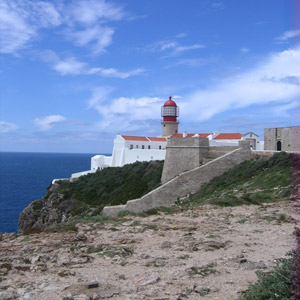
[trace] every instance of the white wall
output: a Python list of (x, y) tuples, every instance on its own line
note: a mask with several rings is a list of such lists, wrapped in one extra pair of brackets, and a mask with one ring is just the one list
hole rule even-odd
[(209, 140), (209, 146), (220, 146), (218, 147), (225, 146), (238, 146), (239, 144), (239, 140)]
[(112, 158), (112, 156), (96, 155), (91, 158), (91, 171), (95, 172), (98, 169), (102, 169), (102, 168), (111, 166)]
[(255, 148), (252, 150), (264, 150), (264, 142), (262, 141), (260, 141), (259, 136), (251, 132), (250, 132), (246, 134), (244, 134), (242, 139), (245, 140), (253, 140), (253, 141), (255, 144)]
[(124, 153), (125, 159), (125, 164), (133, 163), (137, 161), (143, 161), (160, 160), (165, 160), (166, 150), (150, 149), (135, 149), (131, 150), (129, 149), (125, 149)]

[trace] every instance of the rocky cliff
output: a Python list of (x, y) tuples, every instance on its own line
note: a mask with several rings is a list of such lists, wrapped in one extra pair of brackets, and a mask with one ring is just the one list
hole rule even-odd
[(42, 230), (50, 225), (67, 221), (80, 216), (99, 214), (102, 208), (106, 205), (116, 205), (125, 203), (129, 200), (141, 197), (159, 185), (163, 166), (163, 161), (153, 161), (149, 162), (138, 162), (121, 167), (107, 168), (93, 174), (80, 177), (76, 182), (62, 181), (57, 184), (51, 185), (46, 194), (42, 199), (36, 200), (29, 204), (20, 214), (18, 228), (18, 232), (21, 233), (31, 230), (37, 231)]
[(60, 204), (64, 196), (57, 191), (57, 185), (52, 185), (49, 189), (47, 193), (44, 198), (31, 202), (21, 213), (19, 217), (18, 230), (19, 234), (25, 232), (29, 230), (34, 230), (38, 231), (44, 229), (45, 227), (54, 223), (60, 223), (63, 219), (63, 217), (67, 211), (60, 206)]

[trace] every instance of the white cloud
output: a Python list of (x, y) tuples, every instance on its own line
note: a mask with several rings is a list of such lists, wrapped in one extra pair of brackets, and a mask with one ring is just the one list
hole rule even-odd
[(288, 39), (293, 38), (299, 35), (300, 35), (300, 30), (288, 30), (290, 31), (285, 31), (283, 34), (276, 38), (276, 40), (280, 41), (284, 42), (282, 41), (287, 41)]
[(246, 48), (242, 48), (239, 50), (243, 53), (247, 53), (251, 50), (247, 48)]
[(124, 15), (122, 8), (104, 0), (76, 0), (71, 2), (71, 4), (65, 8), (69, 23), (75, 21), (81, 23), (85, 25), (92, 25), (100, 21), (104, 22), (107, 21), (116, 21), (122, 19)]
[(105, 48), (109, 46), (112, 42), (112, 37), (114, 33), (113, 29), (109, 27), (98, 26), (94, 26), (80, 31), (74, 31), (76, 32), (70, 31), (68, 34), (68, 38), (73, 41), (74, 41), (75, 44), (79, 46), (83, 46), (90, 45), (94, 53), (96, 54), (104, 51)]
[(178, 55), (182, 53), (183, 52), (184, 52), (197, 49), (205, 48), (205, 46), (203, 45), (197, 44), (193, 44), (195, 45), (185, 46), (178, 46), (174, 47), (174, 50), (172, 54), (174, 55)]
[(50, 115), (46, 117), (39, 119), (41, 118), (35, 118), (34, 123), (38, 126), (39, 126), (41, 130), (47, 130), (51, 129), (54, 125), (61, 123), (66, 120), (65, 117), (64, 117), (60, 115)]
[(245, 72), (226, 80), (221, 81), (218, 85), (212, 86), (204, 90), (198, 90), (186, 97), (186, 101), (182, 105), (181, 110), (184, 115), (197, 121), (202, 121), (210, 119), (215, 115), (222, 112), (238, 108), (247, 107), (254, 105), (280, 103), (287, 103), (294, 102), (299, 95), (299, 86), (286, 80), (287, 78), (300, 76), (300, 71), (298, 67), (298, 63), (300, 59), (300, 49), (290, 49), (285, 51), (272, 55), (266, 59), (263, 63), (252, 70)]
[(0, 1), (0, 53), (15, 53), (24, 48), (36, 37), (39, 29), (49, 27), (61, 25), (61, 18), (59, 13), (51, 3), (40, 1), (27, 1), (17, 0), (13, 1), (5, 0)]
[(113, 90), (114, 89), (108, 86), (107, 87), (101, 86), (99, 86), (101, 87), (97, 87), (92, 90), (92, 96), (88, 101), (88, 107), (90, 108), (95, 107), (101, 103), (101, 102), (105, 101), (107, 97)]
[(85, 63), (78, 61), (74, 58), (69, 58), (65, 60), (60, 60), (56, 62), (53, 66), (53, 69), (60, 73), (62, 75), (77, 75), (85, 73), (87, 71), (85, 71), (87, 67), (86, 63)]
[[(186, 122), (199, 122), (208, 120), (220, 113), (236, 109), (249, 107), (253, 105), (257, 106), (270, 105), (270, 112), (285, 113), (299, 105), (298, 97), (300, 97), (299, 82), (290, 80), (292, 78), (300, 78), (300, 70), (297, 63), (300, 59), (300, 49), (290, 49), (266, 57), (261, 64), (250, 70), (243, 72), (228, 79), (224, 79), (218, 82), (218, 84), (197, 90), (188, 95), (181, 95), (182, 98), (176, 96), (176, 101), (180, 108), (181, 114), (180, 118)], [(94, 90), (89, 102), (89, 107), (97, 110), (101, 117), (101, 122), (98, 124), (100, 129), (112, 132), (137, 130), (142, 132), (146, 132), (152, 129), (151, 124), (156, 123), (160, 116), (160, 108), (166, 99), (155, 97), (136, 97), (138, 98), (121, 97), (113, 99), (109, 99), (109, 92), (103, 95), (103, 90)]]
[(160, 41), (149, 45), (144, 48), (144, 51), (149, 52), (160, 52), (169, 51), (168, 55), (173, 56), (179, 55), (184, 52), (197, 49), (205, 48), (205, 46), (200, 44), (197, 44), (185, 46), (180, 45), (178, 42), (169, 40), (164, 40), (166, 41)]
[(18, 126), (16, 124), (3, 121), (0, 121), (0, 133), (5, 133), (18, 129)]
[(177, 38), (183, 38), (187, 37), (187, 34), (185, 33), (180, 33), (175, 36)]
[[(66, 23), (68, 24), (68, 28), (65, 32), (67, 39), (71, 40), (76, 46), (89, 46), (94, 54), (98, 54), (104, 51), (112, 42), (112, 37), (114, 33), (114, 29), (112, 27), (102, 24), (123, 19), (125, 15), (122, 7), (104, 0), (74, 0), (63, 9), (66, 16)], [(77, 29), (82, 27), (84, 29)]]
[(20, 50), (28, 46), (33, 40), (38, 38), (39, 29), (53, 27), (58, 28), (60, 25), (68, 40), (69, 40), (77, 46), (86, 46), (90, 47), (93, 53), (97, 54), (101, 52), (112, 43), (112, 37), (114, 33), (114, 29), (104, 23), (121, 20), (124, 16), (123, 7), (104, 0), (76, 0), (68, 2), (67, 0), (66, 5), (62, 2), (41, 1), (31, 0), (2, 0), (0, 3), (0, 53), (16, 53)]
[(106, 100), (110, 91), (108, 91), (100, 87), (93, 90), (91, 98), (88, 100), (90, 109), (93, 108), (97, 110), (101, 117), (101, 121), (98, 125), (99, 129), (112, 132), (121, 130), (126, 131), (149, 129), (149, 120), (158, 119), (160, 114), (160, 108), (164, 101), (163, 99), (156, 97), (143, 97), (137, 98), (121, 97), (110, 100), (108, 104)]
[(58, 72), (62, 75), (90, 75), (94, 74), (103, 77), (111, 77), (125, 79), (134, 76), (138, 75), (145, 72), (145, 69), (139, 68), (125, 72), (119, 71), (113, 68), (89, 67), (86, 63), (78, 61), (77, 59), (72, 57), (65, 60), (59, 59), (57, 55), (50, 51), (44, 55), (44, 59), (48, 61), (52, 66), (53, 69)]
[(112, 77), (124, 79), (141, 74), (145, 72), (145, 69), (141, 68), (138, 68), (130, 71), (124, 72), (119, 71), (113, 68), (103, 69), (105, 68), (93, 68), (89, 70), (87, 74), (97, 74), (103, 77)]
[(180, 59), (166, 66), (165, 69), (166, 69), (179, 66), (196, 67), (198, 67), (213, 63), (217, 61), (219, 59), (216, 57), (209, 57), (207, 58), (189, 59)]
[(288, 111), (298, 107), (300, 106), (300, 103), (297, 101), (293, 101), (293, 102), (286, 104), (275, 107), (273, 110), (276, 115), (282, 117), (289, 117), (289, 115)]

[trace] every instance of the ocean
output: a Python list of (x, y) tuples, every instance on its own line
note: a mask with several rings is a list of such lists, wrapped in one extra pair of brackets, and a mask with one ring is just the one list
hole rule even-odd
[(70, 177), (72, 173), (88, 170), (90, 169), (90, 159), (95, 154), (78, 154), (56, 153), (30, 153), (8, 152), (0, 152), (0, 232), (16, 232), (20, 212), (31, 202), (44, 196), (47, 188), (51, 183), (54, 178), (66, 178)]

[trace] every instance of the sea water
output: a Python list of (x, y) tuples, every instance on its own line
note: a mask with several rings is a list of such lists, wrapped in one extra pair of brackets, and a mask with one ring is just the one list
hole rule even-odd
[(70, 178), (72, 173), (88, 170), (90, 169), (90, 159), (95, 154), (76, 154), (54, 153), (29, 153), (7, 152), (0, 152), (0, 232), (16, 232), (20, 212), (31, 202), (44, 196), (47, 188), (55, 178)]

